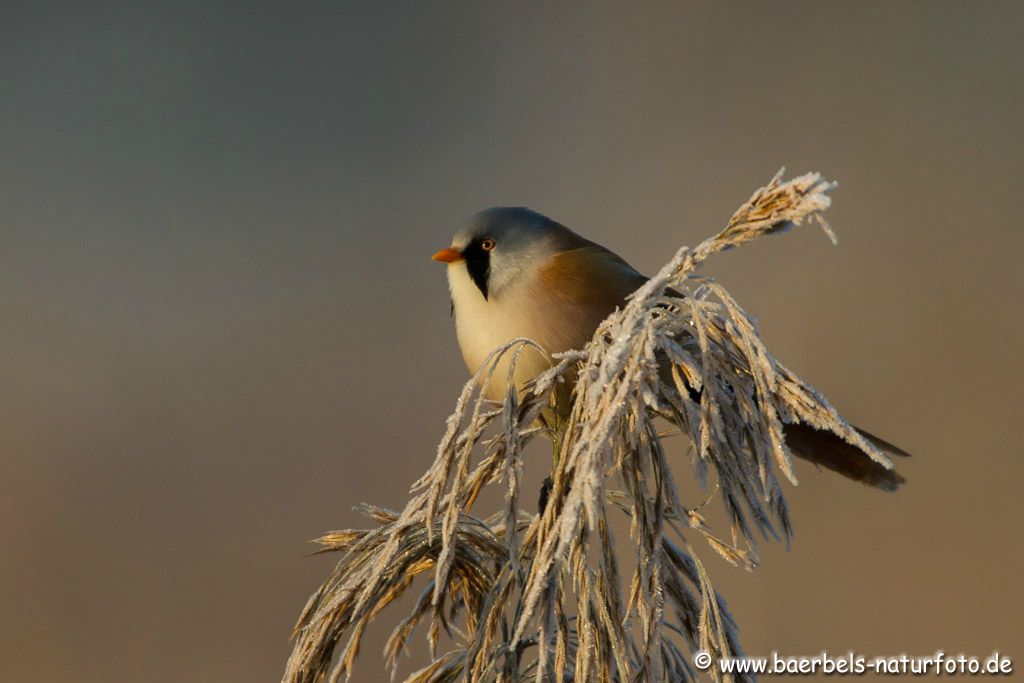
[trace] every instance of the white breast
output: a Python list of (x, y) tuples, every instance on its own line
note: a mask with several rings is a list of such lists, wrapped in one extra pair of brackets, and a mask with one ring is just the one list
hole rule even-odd
[[(562, 310), (564, 306), (553, 300), (533, 281), (519, 282), (486, 299), (470, 277), (464, 262), (448, 265), (449, 286), (454, 307), (457, 336), (465, 363), (471, 373), (476, 372), (492, 351), (516, 338), (525, 337), (534, 340), (550, 353), (566, 350), (584, 344), (592, 330), (579, 330), (579, 325), (574, 325), (572, 312)], [(518, 387), (550, 366), (550, 361), (545, 355), (531, 349), (522, 351), (517, 360), (514, 379)], [(504, 394), (508, 366), (511, 356), (507, 354), (489, 381), (487, 395), (493, 399), (500, 399)]]

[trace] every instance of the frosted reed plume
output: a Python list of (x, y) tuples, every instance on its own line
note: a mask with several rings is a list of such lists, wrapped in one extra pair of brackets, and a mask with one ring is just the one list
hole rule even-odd
[[(351, 674), (365, 628), (421, 576), (419, 597), (391, 634), (383, 654), (394, 675), (414, 629), (425, 626), (432, 662), (407, 681), (506, 681), (533, 680), (677, 681), (697, 678), (691, 664), (692, 652), (704, 649), (716, 657), (740, 654), (736, 626), (690, 542), (698, 536), (733, 564), (751, 568), (757, 564), (757, 536), (789, 541), (791, 526), (778, 474), (796, 484), (783, 425), (798, 422), (832, 432), (890, 469), (888, 458), (841, 417), (825, 399), (775, 359), (764, 346), (754, 321), (720, 284), (695, 273), (710, 255), (814, 219), (833, 237), (822, 217), (834, 185), (813, 172), (782, 183), (781, 171), (734, 213), (724, 230), (692, 249), (685, 247), (600, 326), (587, 348), (556, 355), (553, 367), (517, 394), (511, 379), (515, 358), (534, 342), (520, 338), (495, 351), (463, 389), (429, 470), (412, 487), (408, 503), (400, 513), (364, 505), (374, 529), (332, 532), (318, 540), (324, 551), (340, 552), (339, 564), (306, 604), (293, 633), (295, 643), (283, 680), (290, 682), (336, 681)], [(661, 432), (667, 423), (690, 438), (689, 456), (696, 480), (724, 505), (731, 528), (715, 536), (696, 505), (685, 505), (677, 489)], [(542, 514), (532, 514), (537, 491), (522, 487), (524, 447), (545, 434), (554, 440), (559, 454)], [(555, 431), (538, 426), (561, 381), (577, 380), (569, 419)], [(480, 388), (509, 353), (509, 388), (501, 404), (486, 401)], [(502, 487), (505, 508), (485, 517), (472, 508), (484, 487)], [(615, 546), (609, 518), (624, 514), (630, 522), (630, 541)]]

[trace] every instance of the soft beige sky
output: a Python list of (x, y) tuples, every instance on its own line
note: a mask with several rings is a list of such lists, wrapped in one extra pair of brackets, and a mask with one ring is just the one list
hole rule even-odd
[[(739, 203), (784, 164), (794, 173), (816, 169), (841, 182), (828, 217), (840, 236), (838, 249), (815, 230), (800, 231), (715, 258), (709, 269), (760, 319), (770, 347), (854, 421), (912, 451), (906, 489), (888, 497), (802, 466), (790, 499), (797, 532), (792, 551), (765, 545), (762, 568), (750, 575), (705, 556), (742, 629), (750, 654), (860, 650), (868, 654), (1003, 651), (1022, 660), (1020, 488), (1024, 467), (1019, 439), (1024, 321), (1020, 201), (1024, 168), (1024, 10), (1019, 3), (806, 3), (610, 5), (318, 4), (304, 8), (245, 4), (9, 5), (0, 24), (0, 315), (6, 331), (0, 349), (0, 546), (0, 680), (277, 681), (286, 657), (291, 623), (332, 559), (301, 557), (320, 532), (361, 523), (350, 508), (361, 501), (399, 507), (409, 484), (427, 467), (464, 373), (454, 339), (442, 269), (428, 259), (466, 216), (493, 204), (527, 204), (566, 223), (648, 271), (720, 227)], [(362, 680), (379, 680), (380, 632), (362, 652)]]

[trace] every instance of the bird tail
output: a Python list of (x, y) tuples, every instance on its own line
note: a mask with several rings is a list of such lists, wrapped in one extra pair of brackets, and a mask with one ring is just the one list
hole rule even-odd
[[(802, 423), (785, 424), (784, 433), (787, 444), (794, 455), (838, 473), (848, 478), (885, 491), (894, 491), (906, 481), (899, 473), (873, 460), (868, 454), (829, 431), (820, 430)], [(859, 428), (855, 428), (859, 433), (887, 455), (909, 457), (909, 453)]]

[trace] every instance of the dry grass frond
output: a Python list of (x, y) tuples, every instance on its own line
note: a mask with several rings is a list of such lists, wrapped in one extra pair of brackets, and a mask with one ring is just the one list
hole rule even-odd
[[(740, 655), (736, 626), (686, 536), (696, 533), (729, 562), (752, 569), (757, 564), (757, 536), (788, 541), (792, 529), (777, 473), (796, 483), (782, 425), (799, 421), (836, 434), (889, 468), (887, 457), (842, 418), (826, 400), (776, 360), (765, 347), (751, 318), (723, 287), (695, 272), (710, 255), (815, 218), (831, 234), (821, 217), (834, 185), (813, 172), (782, 183), (781, 172), (737, 210), (723, 231), (692, 249), (684, 248), (600, 326), (587, 348), (555, 356), (554, 366), (518, 393), (511, 381), (503, 403), (488, 403), (480, 389), (508, 355), (510, 379), (518, 354), (535, 343), (519, 338), (496, 350), (461, 392), (431, 468), (412, 486), (410, 499), (401, 513), (365, 507), (378, 526), (371, 530), (332, 532), (319, 539), (324, 551), (340, 552), (341, 560), (304, 609), (294, 630), (295, 645), (283, 679), (290, 682), (335, 681), (351, 673), (365, 627), (421, 577), (422, 588), (412, 611), (396, 627), (384, 651), (393, 675), (411, 634), (421, 623), (426, 627), (433, 663), (408, 677), (409, 682), (555, 680), (653, 681), (694, 679), (691, 654), (701, 648), (716, 657)], [(657, 421), (664, 419), (691, 440), (691, 463), (698, 482), (724, 505), (731, 526), (727, 540), (714, 535), (699, 510), (706, 501), (688, 508), (680, 498)], [(548, 500), (541, 514), (528, 516), (522, 503), (523, 448), (540, 433), (555, 438), (559, 455)], [(553, 434), (536, 426), (559, 381), (577, 375), (570, 418)], [(502, 486), (505, 507), (486, 520), (469, 513), (481, 489)], [(621, 568), (608, 517), (625, 513), (631, 525), (628, 562)], [(438, 653), (442, 638), (452, 648)]]

